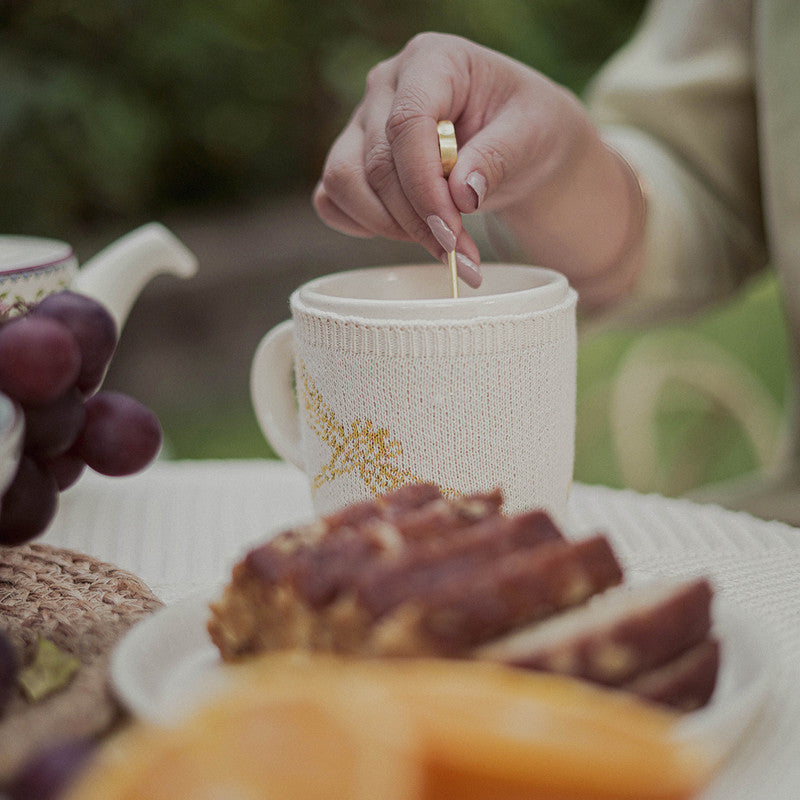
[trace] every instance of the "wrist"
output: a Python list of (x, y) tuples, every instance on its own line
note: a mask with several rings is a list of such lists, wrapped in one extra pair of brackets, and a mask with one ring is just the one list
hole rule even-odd
[(615, 157), (622, 168), (625, 177), (629, 200), (629, 208), (627, 230), (622, 242), (618, 255), (608, 267), (611, 268), (624, 263), (642, 242), (644, 237), (645, 225), (647, 217), (647, 199), (648, 195), (643, 182), (639, 174), (627, 158), (613, 146), (604, 142), (604, 146)]
[(633, 290), (642, 268), (645, 254), (645, 235), (648, 207), (648, 192), (638, 172), (624, 155), (610, 144), (603, 142), (603, 146), (613, 157), (622, 171), (628, 200), (627, 207), (627, 222), (617, 252), (603, 264), (576, 280), (576, 287), (581, 297), (581, 305), (584, 310), (591, 310), (606, 306), (625, 297)]
[(519, 203), (501, 210), (498, 215), (530, 261), (562, 271), (581, 295), (581, 305), (587, 309), (620, 300), (631, 291), (638, 277), (643, 260), (647, 203), (645, 189), (636, 171), (626, 158), (592, 131), (590, 141), (567, 158), (550, 186), (540, 186)]

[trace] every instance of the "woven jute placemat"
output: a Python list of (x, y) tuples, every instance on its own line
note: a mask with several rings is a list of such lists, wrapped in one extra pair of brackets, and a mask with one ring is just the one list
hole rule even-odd
[(0, 547), (0, 626), (7, 632), (23, 663), (29, 662), (40, 637), (48, 639), (81, 662), (81, 667), (67, 687), (36, 703), (31, 703), (18, 691), (0, 719), (0, 786), (9, 780), (29, 756), (41, 748), (66, 738), (98, 735), (109, 729), (122, 712), (110, 688), (108, 666), (111, 651), (124, 632), (136, 621), (160, 607), (162, 603), (140, 579), (130, 573), (82, 554), (41, 544), (31, 544), (15, 547)]

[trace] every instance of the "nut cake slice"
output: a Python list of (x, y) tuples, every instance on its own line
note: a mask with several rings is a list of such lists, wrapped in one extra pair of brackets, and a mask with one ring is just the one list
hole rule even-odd
[(595, 594), (622, 581), (622, 571), (605, 537), (597, 536), (580, 542), (549, 541), (532, 548), (520, 549), (453, 570), (446, 564), (435, 583), (398, 606), (373, 626), (365, 650), (376, 655), (465, 655), (475, 646), (519, 626), (580, 604)]
[(720, 659), (720, 644), (715, 638), (708, 638), (661, 666), (643, 673), (629, 683), (623, 684), (621, 688), (645, 699), (685, 711), (690, 711), (704, 706), (711, 698), (717, 682)]
[(631, 680), (644, 671), (660, 666), (701, 641), (708, 635), (711, 627), (710, 606), (712, 592), (707, 579), (698, 579), (688, 582), (656, 581), (634, 586), (621, 586), (597, 596), (581, 607), (551, 618), (539, 624), (520, 629), (477, 650), (475, 656), (534, 669), (567, 673), (609, 685), (618, 685)]
[(318, 612), (334, 600), (343, 589), (351, 587), (354, 576), (369, 562), (381, 558), (390, 558), (415, 543), (430, 545), (435, 539), (453, 536), (461, 529), (483, 518), (499, 514), (503, 496), (496, 491), (445, 502), (436, 486), (423, 484), (403, 487), (393, 493), (349, 507), (304, 526), (286, 531), (250, 551), (234, 568), (231, 582), (219, 600), (211, 605), (212, 616), (207, 626), (211, 637), (225, 659), (285, 647), (315, 647), (331, 649), (330, 636)]

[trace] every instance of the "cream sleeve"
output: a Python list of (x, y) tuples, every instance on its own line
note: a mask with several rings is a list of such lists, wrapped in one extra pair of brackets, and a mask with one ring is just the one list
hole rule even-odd
[[(691, 312), (732, 291), (766, 262), (759, 181), (756, 106), (751, 29), (751, 0), (655, 0), (649, 4), (631, 40), (601, 70), (587, 91), (587, 105), (605, 140), (628, 160), (640, 177), (649, 204), (645, 232), (645, 268), (632, 294), (612, 309), (595, 318), (593, 322), (655, 322), (660, 318)], [(485, 221), (490, 245), (501, 260), (525, 260), (525, 256), (499, 216), (488, 215)]]
[(586, 96), (589, 108), (601, 129), (603, 138), (627, 158), (639, 175), (647, 196), (646, 267), (632, 295), (617, 308), (613, 316), (653, 319), (654, 314), (687, 313), (732, 290), (766, 263), (758, 173), (758, 150), (751, 33), (751, 2), (747, 0), (656, 0), (647, 9), (632, 39), (599, 73)]

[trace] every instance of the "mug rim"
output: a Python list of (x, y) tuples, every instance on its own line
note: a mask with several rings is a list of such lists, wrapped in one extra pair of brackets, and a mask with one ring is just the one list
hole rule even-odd
[(22, 254), (15, 265), (3, 266), (3, 260), (0, 256), (0, 278), (56, 268), (67, 264), (75, 259), (75, 253), (73, 247), (67, 242), (55, 238), (32, 236), (2, 234), (0, 238), (0, 253), (2, 253), (2, 244), (9, 244), (24, 248), (29, 247), (35, 252), (35, 247), (44, 248), (50, 247), (49, 253), (36, 256)]
[[(488, 262), (482, 266), (484, 279), (481, 288), (475, 290), (465, 286), (457, 299), (450, 296), (450, 278), (446, 268), (435, 263), (389, 265), (360, 268), (331, 273), (312, 279), (294, 291), (292, 297), (317, 312), (376, 319), (392, 318), (456, 319), (547, 310), (561, 303), (568, 296), (569, 284), (564, 274), (552, 269), (527, 264)], [(441, 296), (405, 298), (350, 297), (324, 291), (325, 287), (365, 278), (371, 275), (380, 275), (387, 285), (393, 276), (421, 272), (441, 284)], [(491, 286), (503, 280), (520, 280), (520, 275), (524, 285), (504, 291), (491, 291)], [(428, 272), (439, 267), (440, 273)]]

